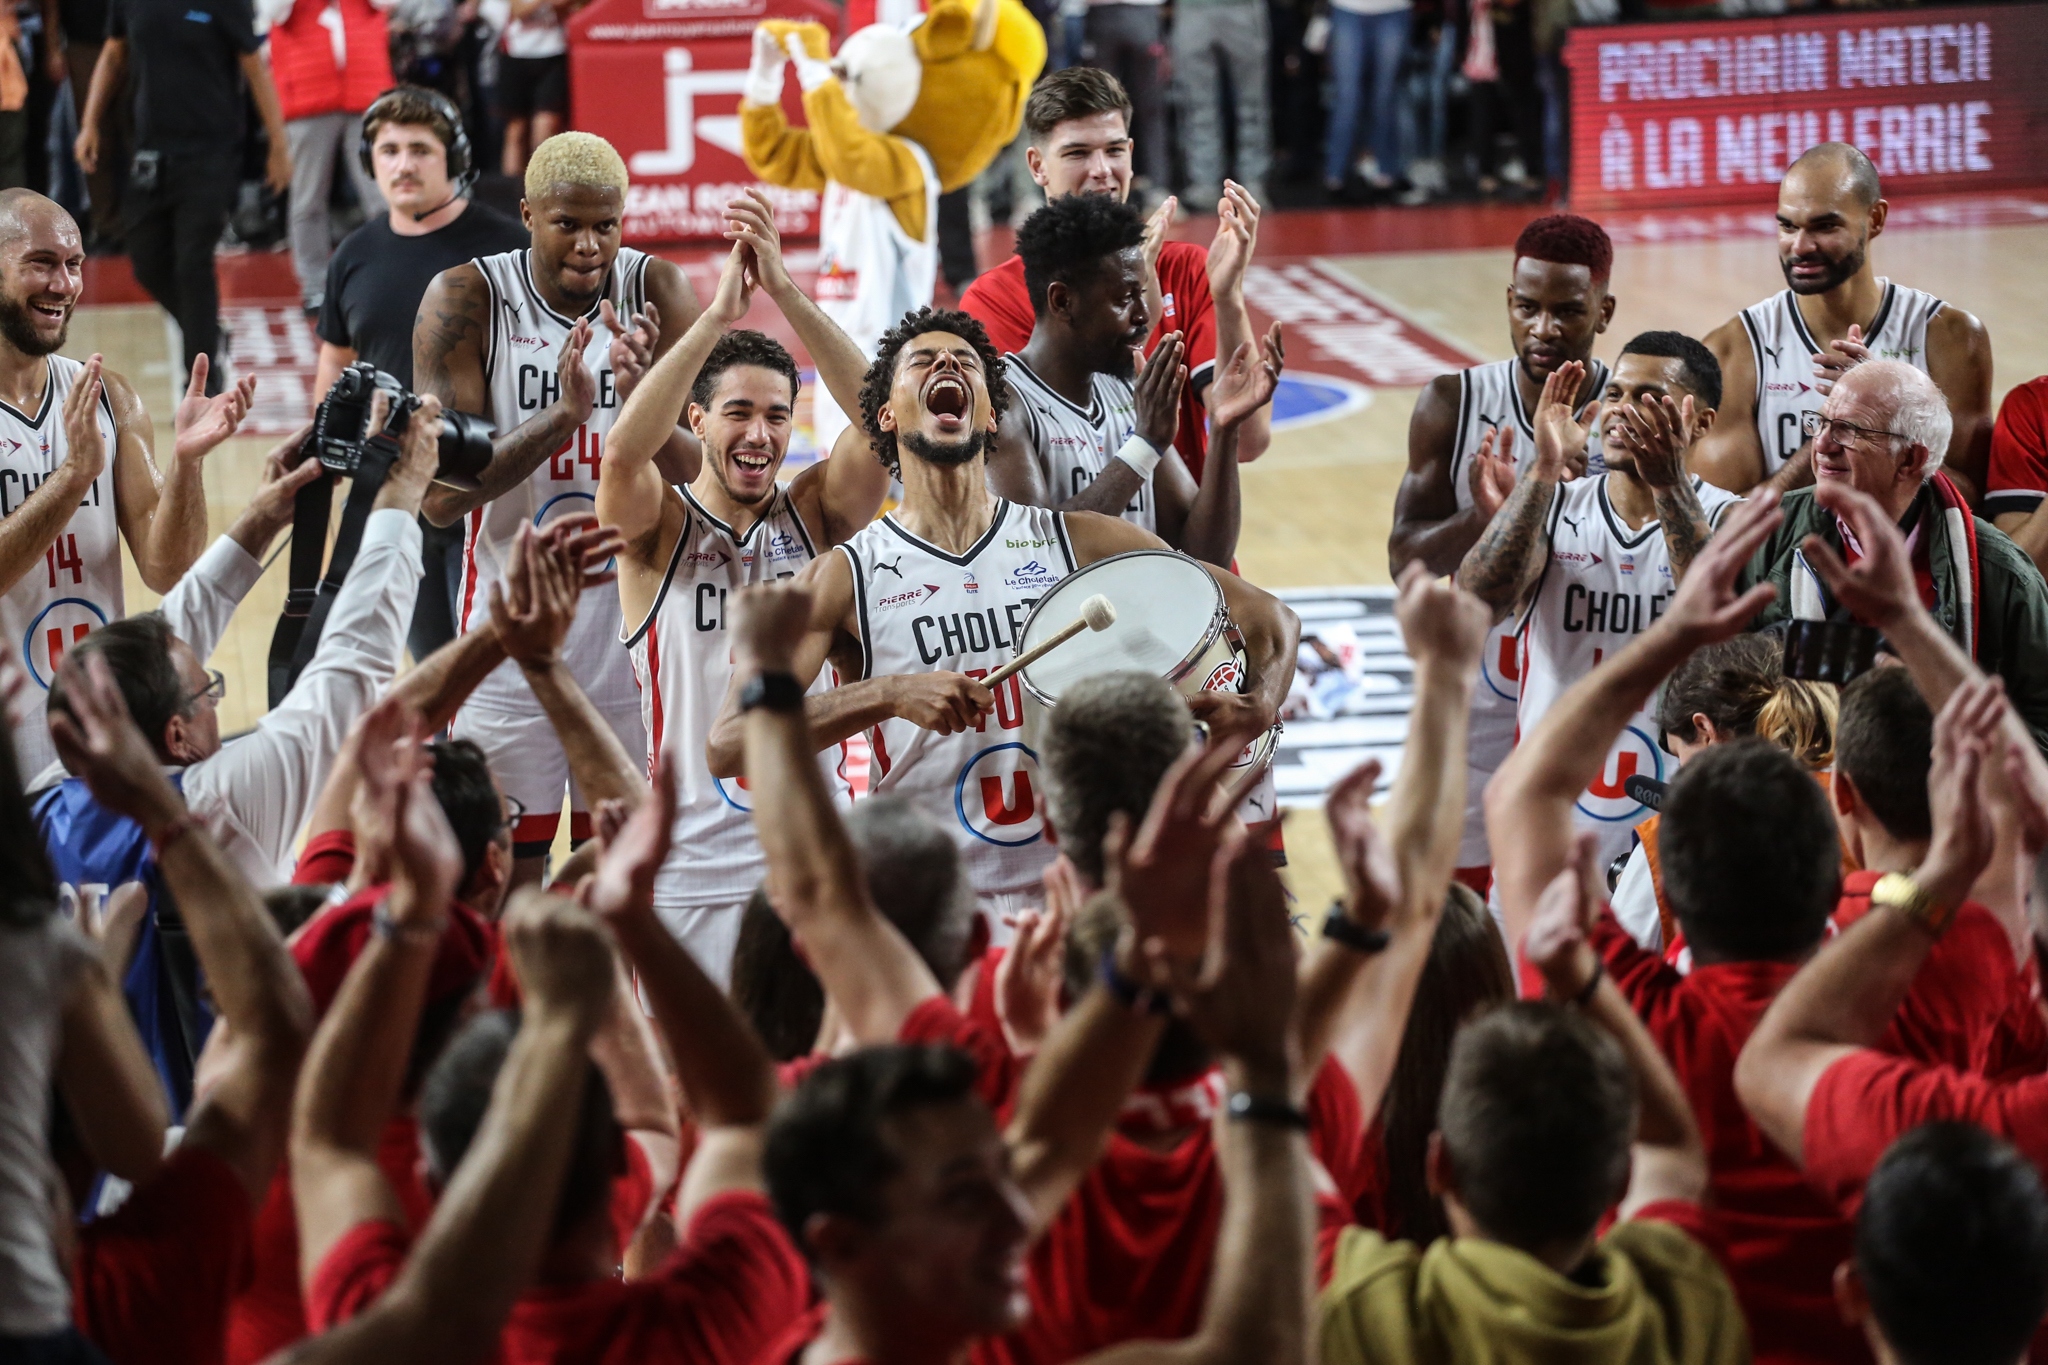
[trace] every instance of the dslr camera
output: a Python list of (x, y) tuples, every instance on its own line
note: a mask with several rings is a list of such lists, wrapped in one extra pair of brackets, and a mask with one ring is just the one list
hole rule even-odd
[[(323, 466), (333, 473), (353, 477), (359, 468), (366, 444), (380, 434), (398, 442), (423, 401), (393, 376), (365, 361), (344, 368), (316, 411), (310, 445)], [(492, 425), (476, 415), (443, 409), (434, 481), (462, 488), (476, 488), (478, 475), (488, 464), (492, 455)], [(373, 397), (380, 390), (389, 396), (389, 407), (382, 433), (371, 431)]]

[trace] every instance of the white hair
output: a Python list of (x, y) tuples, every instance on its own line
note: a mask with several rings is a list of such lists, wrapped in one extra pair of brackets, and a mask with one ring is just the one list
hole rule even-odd
[(1880, 408), (1891, 413), (1884, 427), (1909, 444), (1924, 447), (1928, 453), (1922, 481), (1930, 480), (1942, 467), (1953, 432), (1953, 420), (1945, 396), (1925, 372), (1898, 360), (1881, 359), (1868, 361), (1853, 368), (1859, 385)]

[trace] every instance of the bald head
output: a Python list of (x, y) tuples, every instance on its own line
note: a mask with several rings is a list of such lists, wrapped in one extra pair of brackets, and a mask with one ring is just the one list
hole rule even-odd
[(1865, 153), (1853, 145), (1839, 142), (1827, 142), (1811, 147), (1791, 164), (1784, 178), (1788, 188), (1796, 177), (1804, 190), (1854, 204), (1858, 208), (1866, 211), (1882, 197), (1876, 166)]
[(70, 215), (50, 198), (26, 189), (0, 190), (0, 346), (30, 357), (46, 356), (59, 350), (65, 342), (70, 314), (82, 290), (84, 255), (79, 229)]

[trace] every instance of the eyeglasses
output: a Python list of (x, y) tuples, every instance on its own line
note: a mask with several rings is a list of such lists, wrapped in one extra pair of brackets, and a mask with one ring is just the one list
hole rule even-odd
[(503, 797), (506, 812), (494, 832), (499, 833), (515, 829), (527, 812), (527, 808), (515, 797), (505, 793)]
[(1836, 444), (1846, 447), (1862, 442), (1874, 445), (1888, 438), (1906, 439), (1901, 433), (1864, 428), (1838, 419), (1830, 419), (1818, 412), (1806, 412), (1802, 419), (1802, 429), (1807, 437), (1817, 439), (1825, 431)]
[(217, 704), (224, 698), (226, 687), (226, 679), (221, 671), (208, 669), (207, 674), (209, 681), (206, 686), (190, 694), (187, 698), (187, 704), (195, 703), (202, 699), (209, 700)]

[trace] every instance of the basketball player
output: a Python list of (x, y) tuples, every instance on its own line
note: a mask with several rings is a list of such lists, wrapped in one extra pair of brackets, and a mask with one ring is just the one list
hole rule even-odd
[[(627, 180), (625, 165), (607, 141), (575, 131), (542, 143), (529, 161), (521, 212), (533, 240), (530, 248), (477, 259), (436, 276), (421, 304), (414, 335), (415, 385), (455, 409), (484, 416), (495, 425), (494, 452), (475, 489), (435, 484), (424, 505), (435, 524), (465, 523), (464, 562), (457, 598), (457, 631), (488, 625), (489, 586), (501, 577), (519, 526), (593, 511), (606, 435), (645, 365), (677, 342), (699, 310), (680, 268), (619, 244)], [(515, 885), (538, 879), (559, 821), (570, 771), (559, 742), (517, 669), (508, 662), (482, 683), (457, 715), (451, 733), (480, 744), (503, 791), (525, 811), (515, 830)], [(629, 655), (620, 642), (618, 600), (610, 586), (599, 586), (580, 607), (566, 649), (578, 682), (632, 754), (644, 752), (645, 741)], [(663, 443), (664, 468), (694, 478), (698, 459), (694, 437), (671, 431)], [(571, 838), (587, 837), (590, 823), (576, 793)], [(600, 323), (615, 335), (609, 346), (591, 344)]]
[[(727, 331), (745, 316), (756, 285), (778, 305), (843, 405), (856, 409), (867, 361), (859, 349), (789, 278), (768, 200), (753, 190), (728, 206), (732, 248), (711, 303), (679, 343), (655, 364), (622, 410), (611, 432), (597, 492), (597, 515), (627, 538), (618, 560), (618, 593), (639, 688), (650, 764), (663, 753), (679, 780), (671, 850), (655, 882), (655, 907), (670, 930), (722, 985), (726, 982), (745, 904), (762, 877), (762, 859), (742, 784), (711, 777), (704, 747), (732, 677), (727, 625), (728, 598), (749, 584), (794, 576), (816, 556), (872, 522), (888, 490), (888, 472), (866, 451), (864, 434), (847, 427), (834, 454), (785, 484), (776, 482), (792, 432), (799, 371), (782, 345), (754, 330)], [(682, 413), (704, 452), (698, 478), (680, 491), (666, 482), (651, 459)]]
[[(59, 356), (82, 285), (84, 254), (77, 224), (56, 202), (23, 188), (0, 192), (0, 642), (24, 660), (34, 685), (46, 693), (65, 650), (96, 628), (126, 615), (119, 544), (125, 538), (143, 582), (154, 592), (168, 592), (208, 543), (202, 457), (235, 432), (250, 406), (255, 380), (249, 377), (210, 400), (205, 397), (207, 358), (196, 359), (187, 393), (176, 409), (174, 448), (161, 464), (155, 454), (153, 424), (131, 383), (93, 356), (84, 363)], [(25, 780), (56, 760), (41, 699), (34, 696), (11, 727), (19, 768)]]
[[(1121, 516), (1195, 558), (1226, 568), (1232, 563), (1241, 517), (1236, 459), (1207, 461), (1199, 488), (1172, 445), (1184, 375), (1182, 338), (1176, 332), (1163, 338), (1133, 385), (1151, 323), (1144, 297), (1144, 221), (1134, 208), (1107, 195), (1077, 194), (1053, 200), (1028, 218), (1016, 239), (1038, 320), (1024, 349), (1003, 358), (1011, 396), (987, 470), (991, 489), (1014, 502)], [(1260, 364), (1248, 367), (1243, 356), (1218, 380), (1209, 400), (1216, 441), (1235, 443), (1242, 420), (1269, 400), (1282, 362), (1277, 323)]]
[(1692, 468), (1720, 487), (1745, 493), (1768, 480), (1774, 494), (1813, 483), (1811, 441), (1802, 434), (1806, 414), (1817, 412), (1834, 379), (1860, 359), (1897, 359), (1929, 373), (1948, 400), (1956, 432), (1944, 470), (1972, 505), (1982, 499), (1992, 428), (1992, 355), (1986, 330), (1975, 317), (1935, 297), (1878, 276), (1869, 258), (1870, 241), (1883, 232), (1888, 212), (1876, 169), (1864, 152), (1845, 143), (1822, 143), (1800, 155), (1782, 179), (1777, 211), (1779, 257), (1788, 288), (1740, 313), (1704, 338), (1722, 366), (1726, 399), (1721, 418), (1692, 454)]
[[(1019, 632), (1036, 600), (1067, 575), (1102, 558), (1163, 543), (1122, 518), (1020, 505), (992, 493), (984, 464), (1007, 401), (999, 358), (978, 323), (963, 313), (920, 309), (886, 335), (862, 388), (862, 418), (878, 455), (903, 480), (903, 503), (798, 576), (814, 599), (811, 628), (797, 652), (794, 674), (773, 683), (779, 694), (808, 687), (829, 658), (844, 682), (804, 701), (815, 742), (824, 747), (866, 729), (873, 751), (870, 791), (906, 795), (941, 820), (962, 848), (980, 904), (996, 926), (1003, 914), (1040, 901), (1038, 879), (1055, 852), (1047, 843), (1035, 755), (1023, 741), (1023, 688), (1014, 675), (993, 691), (978, 680), (1013, 657)], [(1235, 732), (1269, 727), (1290, 683), (1300, 623), (1287, 607), (1225, 570), (1210, 567), (1244, 641), (1248, 675), (1243, 693), (1200, 693), (1189, 702), (1196, 717)], [(752, 704), (793, 700), (761, 688), (730, 695), (708, 749), (712, 772), (729, 777), (740, 765), (740, 711)]]
[[(1535, 415), (1535, 452), (1513, 483), (1513, 490), (1458, 570), (1458, 582), (1504, 616), (1519, 608), (1520, 674), (1518, 729), (1527, 733), (1562, 692), (1658, 619), (1692, 561), (1737, 498), (1686, 470), (1685, 451), (1713, 423), (1722, 391), (1718, 364), (1702, 343), (1676, 332), (1648, 332), (1627, 343), (1604, 390), (1607, 421), (1596, 427), (1603, 404), (1595, 401), (1575, 418), (1570, 398), (1584, 382), (1584, 363), (1569, 361), (1549, 376)], [(1580, 796), (1574, 811), (1579, 827), (1597, 832), (1601, 869), (1631, 848), (1634, 826), (1650, 813), (1624, 786), (1630, 776), (1669, 780), (1653, 705), (1648, 703), (1618, 738), (1602, 776)], [(1569, 479), (1569, 461), (1599, 429), (1605, 474)], [(1503, 481), (1513, 473), (1509, 458), (1482, 450), (1488, 480)]]
[[(1590, 356), (1596, 338), (1610, 323), (1617, 301), (1608, 291), (1613, 249), (1602, 227), (1575, 215), (1554, 215), (1533, 220), (1518, 237), (1507, 295), (1508, 323), (1515, 357), (1436, 377), (1418, 396), (1410, 423), (1408, 468), (1397, 492), (1389, 551), (1394, 576), (1418, 559), (1435, 575), (1454, 574), (1511, 489), (1480, 481), (1480, 473), (1500, 467), (1476, 459), (1483, 446), (1518, 465), (1534, 448), (1532, 414), (1551, 374), (1574, 360), (1586, 371), (1572, 403), (1575, 412), (1598, 397), (1607, 386), (1608, 368)], [(1485, 783), (1513, 746), (1519, 675), (1512, 621), (1502, 621), (1490, 635), (1472, 705), (1466, 819), (1459, 857), (1459, 879), (1483, 891), (1489, 862), (1482, 799)], [(1567, 472), (1576, 477), (1597, 453), (1589, 445), (1568, 455)]]
[[(1211, 411), (1207, 390), (1219, 365), (1256, 338), (1243, 294), (1244, 275), (1255, 249), (1260, 206), (1244, 187), (1228, 181), (1217, 205), (1218, 227), (1210, 246), (1164, 240), (1176, 204), (1169, 198), (1146, 225), (1147, 312), (1157, 326), (1147, 349), (1155, 352), (1168, 334), (1179, 331), (1188, 379), (1182, 390), (1175, 445), (1194, 480), (1204, 477)], [(1115, 77), (1097, 68), (1077, 66), (1045, 75), (1034, 86), (1025, 107), (1026, 163), (1049, 203), (1074, 194), (1106, 194), (1121, 202), (1128, 200), (1133, 174), (1130, 97)], [(1034, 330), (1036, 314), (1022, 259), (1015, 255), (981, 274), (961, 297), (961, 309), (982, 321), (999, 352), (1021, 352)], [(1237, 438), (1238, 459), (1249, 462), (1265, 452), (1270, 441), (1270, 412), (1261, 408), (1241, 423)]]

